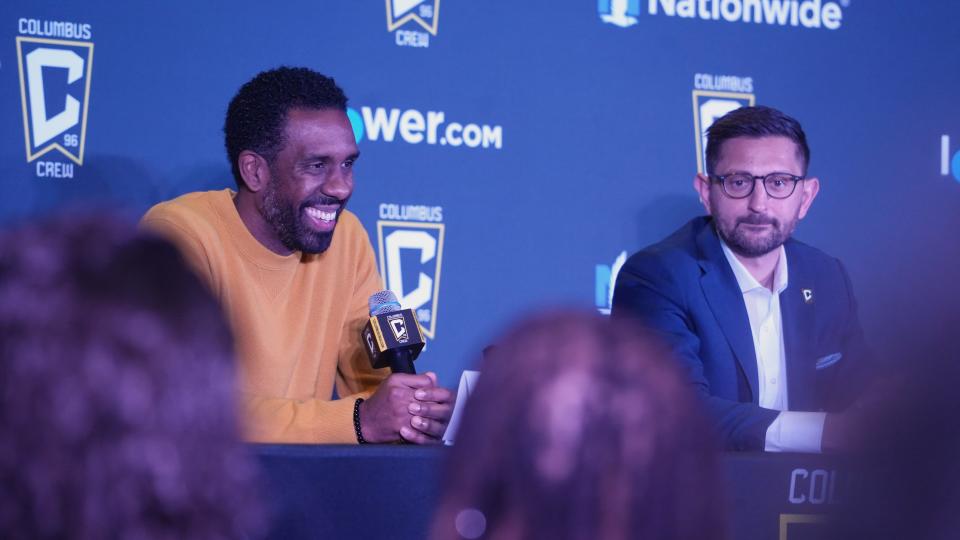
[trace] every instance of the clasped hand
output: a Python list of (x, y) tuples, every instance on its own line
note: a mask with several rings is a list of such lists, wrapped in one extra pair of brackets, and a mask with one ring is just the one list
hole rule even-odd
[(452, 412), (453, 393), (446, 389), (438, 386), (436, 376), (432, 371), (421, 375), (393, 374), (383, 381), (374, 394), (360, 405), (360, 421), (364, 439), (372, 443), (394, 442), (401, 439), (415, 444), (431, 444), (440, 442)]

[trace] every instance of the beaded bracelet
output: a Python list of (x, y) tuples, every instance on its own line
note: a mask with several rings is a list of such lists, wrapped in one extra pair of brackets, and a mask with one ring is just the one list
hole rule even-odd
[(357, 440), (359, 444), (366, 444), (369, 442), (364, 439), (362, 433), (359, 410), (360, 404), (365, 400), (362, 398), (357, 398), (354, 405), (353, 412), (353, 422), (356, 434)]

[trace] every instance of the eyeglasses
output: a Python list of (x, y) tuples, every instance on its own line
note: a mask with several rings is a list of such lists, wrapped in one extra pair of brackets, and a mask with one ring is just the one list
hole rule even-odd
[(757, 180), (762, 181), (765, 191), (772, 199), (784, 199), (790, 197), (795, 190), (797, 183), (806, 177), (792, 175), (785, 173), (771, 173), (765, 176), (756, 176), (745, 173), (734, 173), (727, 175), (709, 175), (710, 179), (720, 184), (725, 194), (734, 199), (741, 199), (749, 197), (754, 191)]

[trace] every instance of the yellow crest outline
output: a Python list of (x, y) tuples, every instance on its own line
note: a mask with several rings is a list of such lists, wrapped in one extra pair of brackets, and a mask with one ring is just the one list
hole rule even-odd
[(693, 90), (692, 98), (697, 160), (697, 172), (703, 174), (705, 170), (704, 157), (704, 152), (702, 140), (703, 136), (700, 119), (700, 113), (698, 103), (698, 97), (714, 97), (735, 99), (742, 100), (748, 100), (750, 106), (755, 106), (756, 102), (755, 94), (702, 90)]
[(438, 29), (440, 8), (440, 0), (434, 0), (434, 9), (433, 22), (429, 24), (416, 14), (412, 12), (403, 17), (399, 20), (395, 22), (392, 12), (391, 0), (386, 0), (387, 26), (388, 32), (391, 32), (410, 21), (414, 21), (435, 37), (438, 33)]
[[(86, 42), (17, 36), (16, 40), (18, 67), (21, 95), (21, 102), (24, 125), (24, 132), (27, 163), (31, 162), (53, 150), (58, 150), (66, 157), (82, 167), (84, 153), (92, 72), (92, 67), (94, 51), (94, 42)], [(27, 109), (27, 102), (26, 85), (24, 77), (22, 46), (23, 42), (37, 43), (55, 45), (64, 45), (74, 47), (80, 46), (89, 48), (89, 54), (87, 60), (85, 79), (84, 102), (81, 120), (81, 130), (79, 150), (77, 154), (72, 153), (58, 142), (52, 142), (35, 152), (31, 152), (30, 138), (31, 134)]]
[(437, 320), (439, 291), (444, 243), (445, 227), (444, 223), (431, 223), (404, 221), (377, 221), (378, 251), (379, 266), (383, 288), (386, 289), (386, 271), (383, 228), (388, 227), (435, 229), (439, 231), (437, 252), (436, 273), (433, 284), (431, 308), (431, 318), (429, 327), (423, 327), (416, 316), (414, 319), (422, 333), (431, 339), (435, 339)]
[(826, 515), (820, 514), (780, 514), (779, 525), (779, 540), (788, 540), (789, 524), (823, 524), (828, 522)]

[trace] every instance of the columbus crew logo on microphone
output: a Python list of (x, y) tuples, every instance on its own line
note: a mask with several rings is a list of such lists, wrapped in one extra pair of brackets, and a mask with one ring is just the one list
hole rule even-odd
[(409, 335), (407, 332), (405, 321), (402, 313), (392, 315), (388, 315), (386, 318), (387, 323), (391, 330), (397, 342), (402, 344), (409, 342)]
[[(78, 40), (91, 38), (90, 24), (71, 24), (54, 21), (43, 21), (32, 19), (20, 19), (19, 30), (22, 35), (16, 38), (17, 55), (27, 163), (36, 162), (35, 174), (39, 177), (74, 178), (75, 167), (83, 165), (92, 73), (94, 43)], [(52, 39), (63, 37), (71, 39)]]
[(706, 132), (717, 119), (734, 110), (746, 106), (752, 106), (756, 104), (753, 81), (753, 77), (746, 77), (697, 73), (694, 77), (694, 89), (692, 93), (696, 151), (697, 159), (697, 169), (699, 173), (705, 173), (705, 166)]
[(386, 288), (396, 293), (402, 308), (413, 310), (424, 334), (431, 339), (436, 338), (441, 272), (445, 227), (442, 221), (442, 207), (419, 205), (385, 203), (380, 205), (379, 218), (377, 225), (379, 264)]

